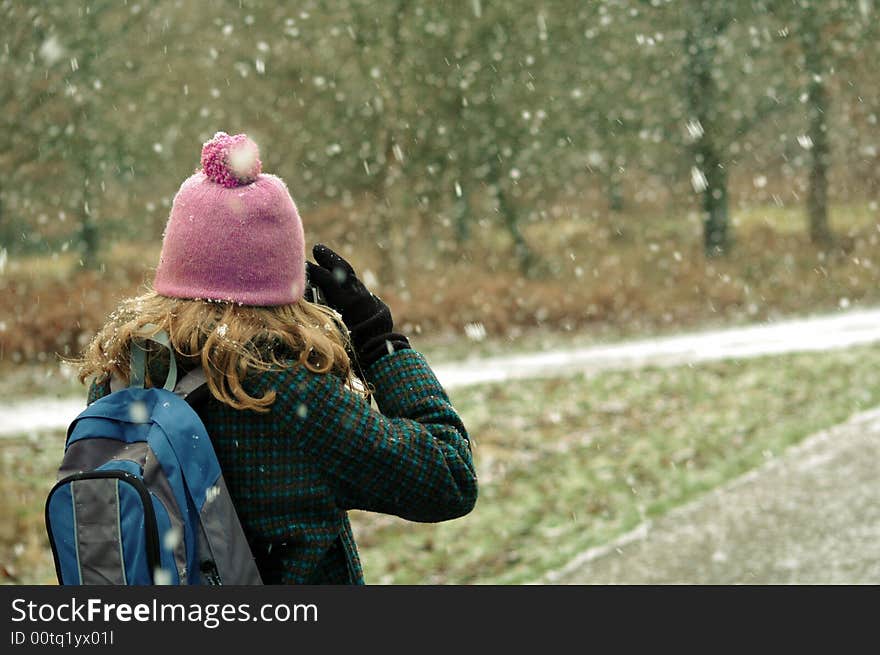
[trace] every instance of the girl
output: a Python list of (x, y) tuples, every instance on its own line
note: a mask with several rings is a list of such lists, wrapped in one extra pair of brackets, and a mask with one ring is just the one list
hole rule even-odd
[[(389, 307), (364, 287), (347, 261), (322, 244), (312, 249), (315, 263), (306, 262), (302, 222), (284, 181), (262, 172), (257, 147), (247, 136), (218, 133), (202, 147), (201, 169), (182, 183), (173, 203), (152, 288), (139, 297), (123, 301), (78, 360), (81, 381), (91, 380), (89, 403), (110, 392), (111, 379), (126, 380), (132, 338), (166, 331), (175, 350), (178, 365), (184, 372), (202, 366), (211, 396), (197, 408), (211, 438), (229, 489), (265, 584), (363, 584), (363, 574), (347, 513), (351, 508), (386, 513), (414, 521), (438, 522), (470, 513), (477, 498), (477, 483), (467, 431), (423, 356), (411, 348), (406, 336), (395, 332)], [(148, 360), (149, 380), (164, 380), (168, 364), (158, 352)], [(327, 306), (305, 299), (306, 289), (324, 297)], [(369, 387), (379, 410), (356, 387)]]

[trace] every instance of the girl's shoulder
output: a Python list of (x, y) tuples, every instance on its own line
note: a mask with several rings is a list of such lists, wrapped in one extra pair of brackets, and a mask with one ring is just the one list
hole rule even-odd
[(248, 390), (257, 393), (263, 393), (267, 391), (276, 391), (276, 404), (299, 404), (301, 398), (308, 396), (323, 395), (333, 396), (351, 391), (347, 381), (336, 372), (327, 372), (323, 373), (312, 371), (300, 361), (285, 361), (285, 366), (264, 371), (251, 372), (246, 379)]

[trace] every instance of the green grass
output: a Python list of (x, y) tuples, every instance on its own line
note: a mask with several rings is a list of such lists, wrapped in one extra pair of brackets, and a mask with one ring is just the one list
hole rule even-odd
[(824, 354), (804, 354), (668, 369), (605, 373), (595, 377), (508, 383), (453, 391), (452, 397), (476, 441), (475, 456), (482, 483), (477, 508), (468, 516), (442, 524), (419, 524), (356, 513), (353, 520), (368, 583), (514, 584), (533, 581), (552, 568), (559, 567), (583, 549), (598, 545), (758, 465), (809, 434), (842, 421), (855, 412), (880, 403), (880, 345)]
[[(770, 205), (737, 209), (732, 212), (731, 224), (735, 230), (748, 230), (757, 227), (767, 227), (778, 233), (791, 234), (803, 233), (808, 229), (806, 214), (799, 208), (794, 212), (791, 207)], [(878, 218), (877, 209), (866, 205), (835, 205), (829, 209), (829, 224), (833, 232), (840, 234), (847, 234), (852, 230), (856, 230), (876, 225)]]
[[(482, 485), (476, 509), (466, 517), (440, 524), (418, 524), (387, 516), (353, 511), (352, 518), (368, 584), (515, 584), (537, 581), (544, 572), (559, 567), (585, 548), (605, 543), (643, 521), (691, 499), (776, 456), (807, 435), (840, 422), (856, 412), (880, 404), (880, 344), (841, 351), (780, 356), (662, 369), (602, 373), (595, 376), (512, 382), (451, 390), (451, 395), (475, 442), (475, 459)], [(0, 576), (13, 583), (53, 582), (52, 566), (43, 528), (42, 504), (53, 479), (63, 443), (63, 433), (32, 439), (0, 439), (0, 493), (6, 501), (0, 506)]]
[(43, 504), (46, 496), (54, 483), (64, 444), (64, 432), (58, 432), (37, 437), (16, 439), (0, 437), (0, 494), (4, 500), (0, 504), (0, 584), (53, 584), (55, 580), (54, 568), (44, 526)]

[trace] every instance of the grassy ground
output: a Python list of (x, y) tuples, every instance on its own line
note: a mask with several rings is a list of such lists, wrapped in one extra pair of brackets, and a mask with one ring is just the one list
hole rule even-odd
[[(747, 230), (759, 227), (769, 228), (778, 233), (795, 234), (804, 232), (806, 228), (806, 217), (803, 212), (792, 211), (790, 207), (773, 205), (744, 208), (735, 211), (731, 222), (734, 230)], [(838, 234), (845, 235), (858, 233), (864, 225), (877, 222), (878, 207), (865, 205), (839, 205), (831, 208), (829, 222)]]
[[(655, 516), (751, 468), (809, 434), (843, 420), (856, 411), (880, 404), (880, 345), (833, 352), (792, 355), (633, 372), (606, 372), (596, 376), (497, 384), (453, 390), (451, 396), (475, 440), (475, 456), (482, 488), (476, 509), (466, 517), (441, 524), (415, 524), (392, 517), (355, 512), (352, 518), (369, 583), (414, 583), (513, 584), (531, 581), (547, 570), (561, 565), (584, 548), (604, 543), (648, 517)], [(53, 582), (51, 560), (45, 544), (42, 508), (64, 442), (60, 432), (35, 439), (0, 439), (0, 493), (6, 500), (0, 507), (0, 574), (8, 582)]]
[(36, 438), (0, 438), (0, 495), (4, 499), (0, 506), (0, 583), (29, 584), (54, 584), (55, 578), (53, 563), (46, 536), (43, 511), (43, 505), (46, 495), (54, 482), (64, 444), (64, 435), (60, 433), (42, 435)]
[(880, 345), (833, 353), (796, 355), (668, 369), (605, 373), (595, 377), (510, 383), (453, 391), (452, 396), (477, 442), (475, 453), (482, 484), (478, 506), (469, 516), (443, 524), (418, 525), (391, 518), (357, 514), (354, 522), (368, 580), (373, 583), (521, 583), (531, 581), (547, 570), (558, 567), (585, 548), (604, 543), (641, 522), (718, 485), (776, 455), (805, 436), (846, 419), (852, 413), (880, 403)]

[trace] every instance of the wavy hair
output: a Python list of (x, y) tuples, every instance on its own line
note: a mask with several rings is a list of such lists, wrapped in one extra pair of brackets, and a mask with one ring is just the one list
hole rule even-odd
[(241, 305), (234, 303), (166, 297), (149, 288), (143, 295), (123, 300), (77, 359), (72, 360), (83, 383), (88, 379), (105, 380), (114, 375), (127, 380), (130, 373), (130, 350), (133, 339), (151, 336), (162, 330), (168, 334), (174, 351), (188, 361), (202, 366), (210, 391), (216, 399), (236, 409), (267, 412), (277, 396), (274, 390), (269, 390), (261, 397), (250, 396), (241, 385), (248, 372), (284, 369), (293, 359), (315, 373), (340, 375), (353, 388), (351, 362), (347, 353), (348, 333), (338, 314), (328, 307), (303, 300), (287, 305), (262, 307)]

